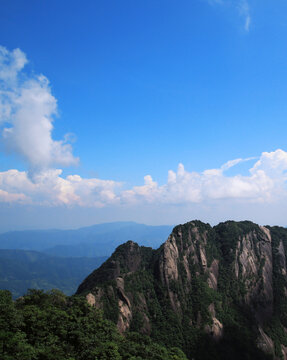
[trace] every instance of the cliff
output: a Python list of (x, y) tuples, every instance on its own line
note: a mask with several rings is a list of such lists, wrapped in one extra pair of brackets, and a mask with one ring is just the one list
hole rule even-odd
[(278, 358), (287, 359), (287, 288), (286, 267), (287, 229), (278, 227), (263, 227), (247, 221), (241, 222), (228, 221), (212, 227), (199, 221), (192, 221), (183, 225), (176, 226), (166, 241), (158, 250), (142, 247), (131, 241), (119, 246), (113, 254), (102, 266), (87, 277), (79, 287), (77, 293), (85, 295), (90, 303), (102, 309), (106, 317), (116, 322), (120, 332), (133, 331), (149, 335), (155, 340), (168, 346), (177, 346), (182, 348), (190, 359), (223, 359), (231, 357), (238, 359), (257, 359)]

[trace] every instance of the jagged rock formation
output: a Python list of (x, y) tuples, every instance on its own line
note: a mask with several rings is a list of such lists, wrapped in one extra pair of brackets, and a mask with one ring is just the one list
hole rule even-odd
[(193, 221), (182, 225), (176, 226), (167, 240), (158, 250), (142, 247), (131, 241), (119, 246), (114, 253), (102, 266), (87, 277), (79, 287), (77, 293), (85, 295), (90, 303), (103, 309), (106, 316), (116, 322), (121, 332), (135, 331), (149, 335), (159, 342), (181, 347), (191, 359), (223, 359), (231, 357), (238, 359), (255, 359), (278, 358), (287, 359), (287, 279), (286, 275), (287, 229), (278, 227), (262, 227), (248, 221), (240, 222), (229, 221), (212, 227), (199, 221)]

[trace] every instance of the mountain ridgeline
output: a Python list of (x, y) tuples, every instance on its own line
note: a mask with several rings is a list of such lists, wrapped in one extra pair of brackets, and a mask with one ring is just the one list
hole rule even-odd
[(109, 259), (102, 266), (87, 277), (79, 287), (77, 293), (86, 296), (89, 303), (102, 309), (106, 317), (115, 322), (122, 333), (136, 332), (148, 335), (155, 341), (167, 347), (180, 347), (190, 359), (275, 359), (287, 359), (287, 279), (286, 275), (287, 229), (279, 227), (263, 227), (248, 221), (240, 222), (229, 221), (212, 227), (199, 221), (192, 221), (175, 227), (165, 243), (156, 250), (138, 245), (131, 241), (119, 246)]
[(0, 234), (0, 249), (11, 249), (40, 251), (52, 256), (69, 257), (89, 257), (110, 256), (116, 247), (129, 239), (132, 239), (142, 245), (156, 248), (165, 240), (172, 229), (172, 226), (152, 226), (130, 222), (115, 222), (111, 223), (105, 223), (81, 228), (74, 230), (37, 230), (13, 231)]

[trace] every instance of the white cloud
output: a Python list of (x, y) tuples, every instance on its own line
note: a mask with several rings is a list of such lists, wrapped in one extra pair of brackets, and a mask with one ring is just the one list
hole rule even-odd
[(287, 169), (287, 153), (282, 150), (278, 150), (270, 153), (262, 153), (261, 157), (250, 170), (249, 176), (244, 176), (239, 174), (234, 176), (226, 176), (224, 172), (230, 168), (242, 162), (250, 160), (254, 158), (231, 160), (224, 164), (218, 169), (208, 169), (200, 173), (196, 172), (189, 172), (185, 170), (183, 165), (179, 164), (177, 172), (169, 170), (167, 183), (161, 186), (154, 182), (151, 177), (145, 178), (145, 184), (142, 186), (137, 186), (130, 190), (123, 192), (122, 199), (130, 201), (144, 201), (148, 202), (185, 204), (190, 203), (206, 203), (211, 200), (234, 199), (234, 200), (259, 202), (266, 201), (275, 201), (278, 197), (287, 196), (285, 185), (287, 179), (285, 173)]
[(17, 202), (19, 201), (31, 204), (54, 206), (65, 205), (76, 205), (90, 207), (102, 207), (109, 204), (116, 203), (118, 199), (114, 191), (122, 184), (109, 180), (102, 180), (94, 178), (88, 179), (84, 179), (77, 175), (70, 175), (65, 178), (61, 176), (63, 171), (59, 169), (50, 169), (35, 174), (32, 181), (26, 171), (10, 170), (0, 173), (0, 188), (6, 195), (6, 197), (0, 195), (0, 202), (3, 197), (5, 202)]
[(2, 122), (2, 140), (7, 150), (19, 156), (26, 161), (30, 168), (33, 172), (59, 165), (65, 166), (76, 164), (79, 160), (72, 155), (72, 146), (64, 140), (56, 140), (52, 139), (53, 121), (57, 113), (57, 101), (51, 92), (48, 79), (42, 75), (28, 77), (23, 71), (24, 67), (27, 62), (26, 56), (19, 48), (9, 52), (5, 47), (0, 47), (0, 125)]
[(21, 194), (9, 193), (0, 189), (0, 202), (9, 203), (16, 203), (14, 202), (21, 203), (27, 203), (28, 201), (27, 197), (23, 194), (19, 193)]
[[(77, 175), (62, 176), (62, 169), (49, 169), (36, 173), (31, 180), (26, 172), (21, 172), (17, 170), (11, 170), (0, 173), (0, 201), (11, 202), (19, 202), (33, 204), (55, 206), (66, 205), (70, 206), (74, 205), (84, 207), (104, 207), (110, 205), (179, 204), (207, 204), (224, 200), (242, 203), (273, 203), (287, 197), (286, 183), (287, 179), (287, 152), (279, 149), (273, 152), (263, 152), (255, 162), (254, 158), (230, 160), (217, 169), (208, 169), (201, 172), (190, 172), (185, 170), (183, 164), (179, 164), (177, 171), (169, 170), (166, 184), (160, 185), (149, 175), (144, 176), (144, 184), (140, 186), (135, 186), (127, 190), (122, 189), (123, 184), (112, 180), (103, 180), (95, 178), (87, 179)], [(249, 174), (244, 176), (239, 173), (233, 176), (227, 176), (226, 171), (240, 163), (253, 160), (253, 166), (249, 169)]]
[(261, 170), (268, 174), (270, 177), (274, 178), (279, 178), (284, 181), (286, 181), (287, 177), (286, 178), (285, 172), (287, 169), (287, 154), (284, 150), (279, 149), (273, 152), (263, 152), (260, 158), (253, 167), (250, 171), (254, 173)]
[(242, 158), (231, 160), (222, 165), (221, 168), (222, 171), (225, 171), (235, 166), (240, 163), (245, 162), (252, 160), (254, 160), (257, 158), (253, 157), (249, 157), (251, 158), (241, 159)]
[(0, 45), (0, 79), (10, 86), (15, 85), (17, 81), (18, 74), (24, 67), (28, 61), (25, 54), (19, 49), (15, 49), (10, 52), (4, 47)]

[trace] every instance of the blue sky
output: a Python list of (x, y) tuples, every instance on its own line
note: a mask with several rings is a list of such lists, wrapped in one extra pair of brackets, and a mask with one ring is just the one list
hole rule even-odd
[[(131, 220), (153, 224), (173, 224), (197, 218), (213, 223), (229, 219), (250, 219), (258, 222), (285, 225), (287, 152), (286, 146), (287, 92), (287, 5), (285, 1), (238, 0), (140, 1), (85, 1), (3, 0), (0, 5), (0, 120), (1, 139), (0, 170), (0, 231), (16, 228), (59, 227), (74, 227), (106, 221)], [(234, 159), (249, 160), (230, 163)]]

